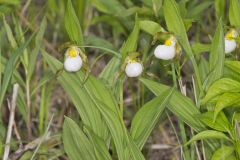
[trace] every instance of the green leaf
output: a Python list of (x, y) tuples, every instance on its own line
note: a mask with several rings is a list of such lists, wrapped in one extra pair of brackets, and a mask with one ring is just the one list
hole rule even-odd
[(240, 73), (240, 61), (225, 61), (224, 76), (227, 77), (231, 78), (240, 82), (240, 75), (239, 77)]
[(106, 144), (103, 139), (102, 139), (98, 136), (88, 127), (86, 128), (85, 129), (87, 133), (88, 138), (89, 138), (92, 145), (93, 147), (94, 145), (94, 149), (97, 160), (112, 160), (112, 159), (109, 152), (107, 147)]
[(68, 1), (65, 13), (64, 22), (66, 30), (71, 41), (77, 44), (78, 45), (84, 45), (82, 30), (78, 19), (75, 12), (74, 8), (73, 8), (71, 0), (68, 0)]
[(209, 112), (202, 113), (202, 114), (198, 116), (201, 121), (206, 125), (213, 129), (218, 130), (216, 131), (228, 132), (229, 130), (229, 123), (227, 118), (223, 112), (220, 113), (218, 117), (217, 117), (215, 121), (214, 120), (214, 113), (213, 111), (209, 111)]
[(139, 31), (139, 21), (137, 15), (136, 15), (134, 28), (132, 32), (129, 36), (126, 42), (126, 44), (125, 42), (121, 49), (122, 58), (123, 62), (124, 60), (128, 54), (128, 53), (135, 52), (137, 48), (138, 41)]
[(205, 58), (203, 54), (201, 57), (200, 55), (199, 70), (201, 76), (201, 80), (203, 81), (208, 77), (209, 69), (209, 64), (207, 60)]
[(230, 23), (231, 25), (236, 27), (240, 27), (240, 7), (239, 0), (230, 0), (229, 11), (229, 17)]
[(104, 69), (99, 76), (99, 78), (100, 78), (107, 82), (107, 84), (112, 84), (114, 82), (114, 78), (115, 78), (118, 72), (121, 62), (121, 60), (119, 58), (113, 57), (104, 68)]
[(173, 89), (169, 90), (156, 97), (144, 105), (137, 113), (134, 117), (132, 121), (131, 131), (131, 135), (138, 146), (141, 150), (144, 145), (147, 139), (151, 133), (157, 123), (169, 100), (173, 92)]
[(236, 104), (240, 103), (240, 93), (225, 93), (220, 96), (219, 97), (216, 104), (214, 111), (214, 118), (216, 118), (217, 117), (219, 112), (223, 110), (224, 108), (232, 106)]
[(96, 159), (93, 153), (94, 149), (87, 137), (79, 127), (74, 121), (67, 117), (66, 116), (64, 121), (63, 128), (63, 141), (64, 149), (71, 160), (96, 160)]
[[(190, 98), (186, 97), (176, 90), (175, 89), (169, 101), (169, 105), (167, 106), (169, 110), (176, 115), (179, 119), (183, 121), (194, 129), (194, 130), (199, 131), (203, 130), (205, 128), (202, 122), (196, 118), (196, 114), (197, 115), (201, 114)], [(150, 80), (141, 78), (141, 82), (157, 96), (159, 96), (163, 93), (170, 89), (171, 88), (167, 86)]]
[(13, 5), (17, 5), (21, 2), (18, 0), (10, 0), (12, 1), (6, 0), (0, 0), (0, 4), (4, 4)]
[(94, 36), (89, 36), (85, 38), (85, 41), (86, 45), (100, 46), (111, 50), (117, 51), (117, 50), (113, 45), (113, 44), (106, 40), (105, 39)]
[(209, 52), (211, 47), (209, 44), (195, 43), (194, 44), (193, 42), (192, 47), (194, 54), (198, 55), (198, 54), (206, 52)]
[(14, 47), (14, 49), (17, 48), (17, 43), (14, 37), (11, 29), (4, 16), (3, 18), (4, 25), (7, 35), (7, 37), (13, 49)]
[(3, 79), (0, 91), (0, 109), (3, 101), (3, 99), (5, 94), (11, 79), (11, 78), (16, 66), (16, 63), (21, 55), (22, 55), (24, 50), (28, 45), (34, 36), (36, 34), (32, 34), (27, 41), (14, 51), (11, 56), (7, 63), (7, 65), (5, 67)]
[(117, 0), (107, 0), (109, 1), (103, 0), (93, 0), (93, 4), (94, 4), (96, 8), (105, 13), (117, 15), (121, 15), (121, 13), (124, 13), (125, 9), (125, 7)]
[(225, 9), (226, 1), (224, 0), (215, 0), (214, 2), (215, 10), (215, 14), (218, 20), (219, 19), (222, 17), (223, 21), (225, 18)]
[(92, 21), (92, 24), (100, 23), (100, 22), (105, 24), (109, 24), (111, 26), (113, 34), (116, 34), (113, 36), (116, 36), (120, 34), (128, 35), (127, 34), (126, 30), (123, 25), (124, 24), (119, 23), (121, 22), (117, 20), (116, 17), (109, 15), (101, 15), (103, 16), (94, 17)]
[(210, 53), (209, 63), (210, 65), (210, 76), (208, 80), (206, 88), (207, 88), (214, 82), (222, 77), (224, 69), (224, 62), (225, 58), (224, 45), (224, 36), (222, 24), (222, 20), (220, 18), (219, 23), (217, 29), (212, 42)]
[(232, 140), (228, 138), (230, 137), (228, 137), (223, 133), (218, 131), (212, 130), (207, 130), (203, 131), (193, 136), (185, 145), (189, 145), (191, 143), (195, 141), (209, 139), (223, 139), (229, 141), (230, 141)]
[(143, 20), (139, 22), (140, 25), (140, 29), (154, 36), (157, 32), (166, 32), (159, 24), (153, 21), (147, 20)]
[(156, 16), (158, 16), (159, 10), (162, 8), (163, 0), (152, 0), (153, 9)]
[(204, 104), (206, 103), (213, 98), (217, 96), (226, 92), (231, 92), (233, 93), (240, 92), (240, 83), (237, 81), (227, 78), (223, 78), (213, 83), (209, 88), (205, 97), (203, 98), (201, 103)]
[(222, 147), (215, 151), (211, 159), (212, 160), (224, 160), (229, 159), (229, 158), (232, 154), (234, 152), (234, 148), (229, 146), (222, 146)]
[(211, 0), (209, 1), (210, 0), (206, 0), (200, 3), (194, 7), (193, 8), (189, 8), (189, 9), (187, 13), (187, 18), (190, 18), (199, 19), (203, 16), (202, 15), (204, 12), (206, 10), (211, 6), (213, 2)]
[[(129, 156), (133, 158), (131, 159), (138, 160), (144, 160), (144, 158), (142, 154), (135, 144), (128, 135), (127, 131), (123, 123), (123, 120), (121, 120), (120, 113), (119, 109), (115, 107), (113, 108), (104, 103), (104, 102), (106, 102), (101, 99), (96, 98), (98, 97), (93, 97), (99, 105), (98, 104), (98, 108), (102, 115), (109, 129), (111, 134), (117, 150), (118, 156), (120, 160), (129, 159)], [(127, 158), (122, 157), (125, 155)], [(124, 145), (126, 144), (127, 146)]]

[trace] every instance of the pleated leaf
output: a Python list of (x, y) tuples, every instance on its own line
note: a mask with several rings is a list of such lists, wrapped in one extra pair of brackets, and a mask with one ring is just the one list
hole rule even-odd
[(206, 130), (204, 131), (203, 131), (197, 134), (190, 139), (185, 145), (189, 145), (191, 143), (195, 141), (209, 139), (221, 139), (229, 141), (232, 141), (223, 133), (218, 131), (212, 130)]
[(202, 114), (198, 116), (201, 121), (206, 125), (213, 129), (218, 130), (216, 131), (228, 132), (230, 127), (230, 125), (227, 118), (223, 112), (220, 113), (218, 117), (214, 120), (214, 112), (212, 111), (207, 111), (209, 112), (202, 113)]
[(219, 23), (216, 32), (213, 39), (210, 51), (210, 56), (209, 60), (210, 68), (210, 76), (209, 76), (206, 88), (207, 88), (214, 82), (222, 77), (224, 69), (224, 62), (225, 58), (224, 45), (224, 36), (222, 24), (222, 20), (220, 18)]
[(137, 15), (135, 19), (135, 24), (133, 30), (129, 36), (127, 40), (124, 44), (121, 49), (121, 52), (123, 60), (125, 59), (128, 54), (128, 53), (133, 52), (135, 52), (137, 48), (138, 41), (139, 31), (140, 27), (139, 29), (139, 21)]
[(165, 32), (165, 30), (157, 23), (153, 21), (147, 20), (143, 20), (139, 22), (140, 28), (142, 30), (154, 36), (157, 32)]
[(112, 160), (112, 159), (109, 152), (106, 144), (103, 139), (102, 139), (98, 136), (88, 127), (86, 128), (85, 129), (87, 133), (87, 135), (92, 145), (93, 147), (94, 145), (94, 149), (97, 160)]
[(223, 78), (219, 80), (212, 84), (209, 88), (206, 95), (202, 100), (202, 104), (205, 104), (206, 103), (213, 98), (217, 96), (226, 92), (231, 92), (233, 93), (240, 92), (240, 83), (237, 81), (227, 78)]
[[(196, 118), (196, 115), (199, 115), (200, 113), (199, 111), (192, 101), (192, 100), (178, 92), (179, 91), (174, 90), (172, 95), (170, 99), (169, 100), (169, 105), (167, 106), (171, 111), (173, 113), (180, 119), (186, 123), (194, 129), (194, 130), (199, 131), (204, 129), (205, 128), (203, 124)], [(141, 78), (140, 80), (142, 81), (145, 86), (149, 89), (157, 96), (158, 96), (170, 89), (171, 88), (167, 86), (153, 81)]]
[(72, 4), (71, 0), (68, 0), (65, 13), (64, 21), (65, 27), (71, 41), (79, 45), (84, 45), (82, 30), (80, 24), (79, 19), (78, 19)]
[(240, 93), (225, 93), (220, 96), (219, 97), (217, 101), (216, 105), (214, 109), (214, 118), (215, 120), (218, 115), (220, 111), (221, 112), (224, 108), (228, 107), (233, 106), (236, 104), (240, 103)]
[(173, 92), (173, 89), (169, 89), (171, 90), (168, 90), (156, 97), (144, 105), (137, 113), (134, 117), (132, 121), (131, 131), (131, 135), (138, 146), (141, 150), (155, 126), (159, 120), (159, 119), (167, 104)]
[(229, 11), (229, 17), (230, 23), (231, 25), (236, 27), (240, 27), (240, 7), (239, 0), (230, 0)]
[(93, 153), (94, 149), (87, 137), (79, 127), (73, 120), (67, 117), (66, 116), (64, 121), (63, 128), (63, 141), (64, 149), (71, 160), (96, 160), (96, 159)]
[(212, 157), (211, 156), (211, 160), (224, 160), (228, 159), (229, 160), (229, 158), (232, 154), (234, 152), (234, 148), (229, 146), (222, 146), (222, 147), (215, 151)]

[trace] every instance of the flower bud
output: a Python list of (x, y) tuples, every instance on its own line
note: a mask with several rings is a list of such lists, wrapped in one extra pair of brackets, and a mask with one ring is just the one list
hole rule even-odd
[(82, 66), (82, 62), (83, 63), (81, 56), (80, 58), (80, 49), (78, 47), (74, 46), (73, 46), (69, 48), (68, 48), (66, 52), (66, 57), (64, 63), (64, 67), (66, 71), (71, 72), (76, 72), (80, 70)]

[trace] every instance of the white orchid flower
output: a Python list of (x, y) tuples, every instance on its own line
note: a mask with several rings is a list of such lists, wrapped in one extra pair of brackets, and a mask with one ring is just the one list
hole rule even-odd
[(171, 37), (165, 41), (164, 45), (159, 45), (155, 48), (154, 53), (155, 57), (159, 59), (166, 60), (170, 60), (174, 58), (176, 54), (176, 38), (173, 36)]
[(127, 64), (125, 68), (125, 72), (128, 77), (136, 77), (140, 76), (143, 71), (143, 67), (141, 63), (135, 60), (130, 60)]
[(226, 34), (225, 39), (225, 53), (228, 54), (232, 52), (236, 49), (237, 45), (235, 38), (239, 37), (238, 36), (238, 34), (236, 30), (233, 29), (231, 30)]
[(80, 49), (78, 47), (74, 46), (73, 46), (69, 48), (68, 48), (66, 52), (66, 58), (64, 62), (64, 67), (66, 71), (71, 72), (76, 72), (80, 70), (82, 66), (82, 62), (83, 63), (81, 56), (80, 58)]

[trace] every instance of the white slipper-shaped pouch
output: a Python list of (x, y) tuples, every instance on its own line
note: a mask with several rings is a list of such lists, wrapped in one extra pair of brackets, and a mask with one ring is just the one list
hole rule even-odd
[(174, 45), (169, 46), (165, 45), (159, 45), (155, 48), (154, 53), (155, 57), (159, 59), (166, 60), (170, 60), (174, 58), (176, 54), (176, 50), (175, 45), (173, 46)]
[(81, 59), (79, 52), (80, 54), (80, 49), (76, 47), (70, 47), (66, 52), (66, 58), (64, 62), (64, 69), (69, 72), (76, 72), (80, 70), (82, 66), (83, 60), (82, 62), (82, 57)]
[(125, 72), (128, 77), (136, 77), (140, 76), (143, 71), (143, 67), (141, 63), (139, 62), (130, 62), (126, 65)]
[(226, 35), (224, 41), (225, 39), (225, 53), (228, 54), (232, 52), (236, 49), (237, 45), (235, 38), (239, 37), (238, 36), (238, 32), (234, 29), (231, 29)]
[(235, 40), (234, 39), (230, 40), (229, 40), (225, 38), (225, 53), (228, 54), (232, 52), (236, 49), (237, 45)]

